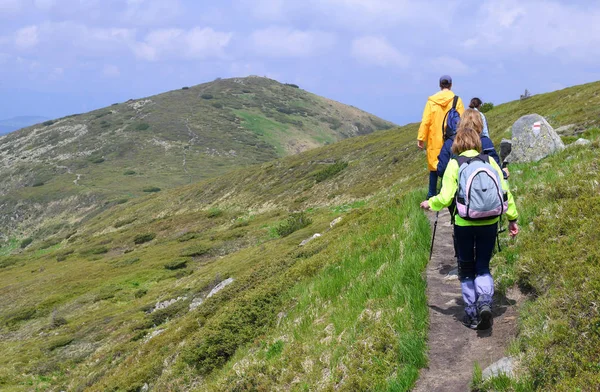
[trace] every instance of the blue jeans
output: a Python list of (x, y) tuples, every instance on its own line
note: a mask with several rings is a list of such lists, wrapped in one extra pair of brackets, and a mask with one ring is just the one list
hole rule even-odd
[(476, 317), (478, 308), (484, 305), (492, 307), (492, 299), (494, 292), (494, 283), (490, 271), (489, 266), (496, 240), (497, 232), (497, 223), (483, 226), (454, 226), (455, 241), (458, 253), (459, 275), (463, 297), (465, 304), (465, 312), (472, 317)]
[(430, 171), (429, 174), (429, 187), (427, 199), (428, 197), (428, 199), (438, 194), (437, 185), (438, 180), (438, 176), (437, 171)]

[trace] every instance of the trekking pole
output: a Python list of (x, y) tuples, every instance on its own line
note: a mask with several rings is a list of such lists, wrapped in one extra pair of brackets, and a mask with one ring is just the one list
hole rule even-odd
[(434, 222), (434, 226), (431, 244), (430, 250), (429, 261), (431, 261), (433, 250), (434, 241), (437, 227), (439, 215), (439, 211), (437, 212), (436, 213), (436, 217)]

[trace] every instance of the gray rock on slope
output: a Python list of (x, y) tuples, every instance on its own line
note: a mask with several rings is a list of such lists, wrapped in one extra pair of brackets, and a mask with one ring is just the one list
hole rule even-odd
[(555, 152), (565, 148), (564, 144), (552, 127), (543, 117), (537, 114), (531, 114), (522, 117), (515, 122), (512, 127), (512, 150), (509, 156), (506, 158), (507, 162), (514, 163), (533, 162), (538, 161)]

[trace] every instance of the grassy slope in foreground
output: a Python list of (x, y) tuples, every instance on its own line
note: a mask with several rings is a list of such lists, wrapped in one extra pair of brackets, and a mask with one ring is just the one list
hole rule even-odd
[(480, 386), (481, 390), (512, 391), (549, 390), (564, 391), (588, 391), (600, 389), (600, 316), (598, 305), (600, 301), (600, 254), (598, 246), (600, 231), (598, 220), (600, 213), (600, 173), (598, 165), (600, 161), (600, 133), (597, 129), (586, 132), (583, 136), (594, 140), (591, 147), (574, 147), (536, 163), (511, 167), (512, 175), (511, 181), (521, 213), (519, 220), (522, 225), (522, 231), (515, 243), (494, 258), (495, 275), (501, 289), (517, 284), (533, 295), (532, 299), (522, 308), (519, 337), (510, 352), (519, 357), (523, 372), (517, 382), (501, 376)]

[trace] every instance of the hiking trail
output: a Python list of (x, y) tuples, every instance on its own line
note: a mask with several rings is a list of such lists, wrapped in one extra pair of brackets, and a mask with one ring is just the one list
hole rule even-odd
[[(440, 211), (432, 257), (426, 270), (428, 304), (430, 320), (428, 342), (428, 367), (422, 370), (413, 392), (462, 392), (469, 391), (475, 363), (479, 363), (482, 369), (506, 356), (506, 349), (510, 341), (516, 335), (517, 321), (517, 307), (523, 297), (517, 290), (509, 291), (506, 296), (495, 294), (494, 299), (494, 323), (491, 329), (484, 331), (471, 330), (462, 324), (464, 310), (452, 240), (452, 229), (449, 212), (445, 209)], [(433, 227), (435, 212), (427, 212), (428, 216)]]

